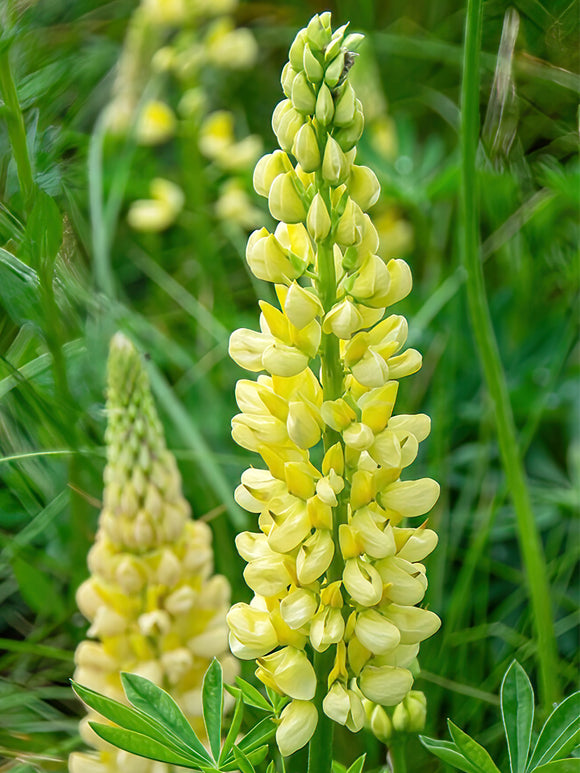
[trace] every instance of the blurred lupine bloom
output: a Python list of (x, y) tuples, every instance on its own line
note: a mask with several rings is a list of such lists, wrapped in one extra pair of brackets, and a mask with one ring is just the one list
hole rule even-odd
[[(235, 27), (231, 14), (237, 5), (237, 0), (225, 0), (211, 3), (203, 0), (141, 0), (131, 19), (120, 59), (112, 100), (106, 111), (106, 125), (111, 132), (124, 134), (133, 125), (139, 145), (154, 146), (170, 141), (179, 131), (188, 137), (199, 132), (200, 149), (218, 168), (225, 178), (220, 181), (220, 196), (215, 208), (217, 217), (237, 224), (247, 231), (259, 222), (258, 212), (244, 186), (247, 175), (262, 150), (261, 139), (254, 135), (235, 140), (233, 113), (226, 111), (217, 111), (207, 116), (209, 100), (203, 85), (203, 78), (208, 69), (239, 70), (251, 67), (257, 58), (257, 44), (250, 30)], [(151, 198), (134, 202), (128, 211), (129, 226), (140, 231), (162, 231), (173, 225), (182, 207), (167, 207), (163, 198), (152, 194)], [(181, 95), (176, 111), (163, 96), (166, 83), (172, 77)], [(143, 92), (156, 80), (155, 95), (141, 105)], [(236, 185), (235, 201), (231, 195)]]
[[(347, 76), (362, 38), (343, 27), (332, 33), (329, 12), (315, 16), (294, 40), (281, 80), (286, 98), (274, 109), (273, 127), (281, 148), (259, 160), (254, 173), (255, 191), (268, 198), (271, 214), (280, 222), (272, 234), (265, 227), (249, 236), (246, 258), (255, 277), (274, 283), (280, 309), (261, 300), (260, 333), (241, 328), (230, 337), (230, 355), (242, 367), (261, 376), (237, 382), (236, 395), (241, 413), (233, 419), (233, 437), (239, 445), (260, 454), (268, 469), (246, 469), (235, 495), (240, 506), (258, 514), (259, 533), (244, 532), (237, 537), (237, 549), (248, 563), (243, 576), (255, 595), (250, 604), (236, 603), (228, 614), (231, 650), (242, 659), (257, 659), (257, 676), (262, 682), (293, 699), (282, 712), (276, 740), (284, 756), (308, 743), (319, 720), (314, 700), (318, 679), (325, 679), (322, 710), (336, 722), (358, 732), (374, 705), (395, 706), (409, 698), (419, 643), (437, 631), (440, 618), (419, 606), (428, 585), (422, 560), (436, 547), (437, 535), (424, 526), (403, 526), (403, 519), (425, 515), (438, 499), (439, 485), (431, 479), (401, 480), (401, 472), (416, 459), (418, 444), (430, 434), (428, 415), (393, 415), (399, 379), (420, 369), (421, 354), (404, 346), (407, 335), (406, 318), (384, 312), (410, 292), (413, 279), (405, 261), (378, 257), (378, 234), (365, 210), (378, 200), (380, 186), (372, 170), (356, 164), (356, 146), (364, 127), (363, 111)], [(328, 674), (315, 673), (313, 656), (331, 649), (333, 665)]]
[[(235, 659), (227, 651), (226, 613), (230, 602), (230, 587), (224, 576), (214, 575), (210, 528), (205, 523), (191, 520), (189, 505), (182, 496), (180, 476), (173, 455), (167, 450), (141, 357), (126, 336), (119, 333), (112, 339), (109, 358), (107, 408), (108, 418), (104, 500), (96, 540), (87, 558), (91, 575), (77, 590), (77, 605), (91, 624), (87, 639), (78, 646), (75, 656), (75, 681), (124, 702), (120, 679), (121, 670), (141, 674), (171, 692), (196, 729), (203, 733), (200, 693), (203, 676), (213, 656), (220, 658), (227, 679), (233, 679), (237, 671)], [(82, 739), (99, 751), (70, 755), (70, 773), (166, 773), (170, 767), (141, 759), (115, 749), (96, 737), (87, 722), (98, 717), (90, 715), (80, 722)]]

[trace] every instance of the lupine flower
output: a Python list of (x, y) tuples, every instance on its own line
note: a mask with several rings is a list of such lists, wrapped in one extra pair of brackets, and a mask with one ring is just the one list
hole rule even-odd
[[(422, 561), (435, 548), (438, 536), (424, 524), (409, 527), (404, 520), (426, 515), (438, 499), (439, 485), (428, 478), (413, 480), (404, 473), (431, 429), (428, 416), (395, 413), (398, 380), (419, 370), (422, 356), (406, 346), (407, 322), (401, 315), (384, 312), (411, 291), (411, 270), (403, 260), (378, 257), (378, 234), (365, 210), (378, 200), (380, 188), (373, 171), (356, 163), (356, 146), (365, 125), (362, 109), (348, 77), (362, 35), (348, 34), (345, 26), (332, 32), (329, 12), (315, 16), (294, 40), (281, 80), (286, 98), (275, 108), (272, 124), (281, 148), (259, 160), (254, 173), (255, 191), (268, 198), (270, 213), (280, 222), (272, 234), (264, 227), (250, 236), (245, 257), (254, 275), (274, 284), (279, 306), (261, 301), (260, 331), (236, 330), (230, 338), (230, 355), (242, 367), (259, 376), (238, 382), (235, 395), (241, 412), (232, 421), (235, 442), (261, 456), (266, 468), (245, 470), (235, 496), (241, 506), (258, 515), (259, 533), (242, 532), (236, 540), (239, 553), (248, 563), (243, 576), (255, 595), (250, 604), (236, 603), (228, 614), (231, 650), (241, 658), (258, 660), (257, 678), (291, 699), (281, 716), (276, 740), (282, 754), (286, 756), (310, 741), (321, 712), (355, 732), (366, 722), (364, 702), (393, 707), (410, 696), (419, 644), (439, 628), (439, 617), (420, 606), (428, 583)], [(316, 698), (313, 674), (317, 674), (319, 687)]]
[[(170, 690), (198, 731), (203, 732), (200, 692), (203, 676), (213, 656), (220, 658), (227, 679), (235, 677), (236, 663), (227, 650), (226, 612), (229, 606), (230, 588), (224, 576), (214, 575), (210, 528), (205, 523), (191, 519), (189, 506), (181, 492), (181, 480), (173, 455), (167, 450), (141, 358), (127, 337), (119, 333), (112, 339), (109, 358), (107, 408), (108, 418), (104, 500), (96, 540), (88, 559), (91, 576), (77, 589), (77, 605), (91, 624), (87, 639), (76, 648), (74, 680), (118, 700), (124, 700), (120, 679), (120, 671), (135, 672)], [(90, 753), (74, 753), (70, 759), (70, 773), (167, 773), (168, 767), (159, 763), (150, 763), (109, 746), (92, 732), (87, 722), (97, 716), (87, 716), (81, 723), (81, 734), (85, 742), (99, 751)]]

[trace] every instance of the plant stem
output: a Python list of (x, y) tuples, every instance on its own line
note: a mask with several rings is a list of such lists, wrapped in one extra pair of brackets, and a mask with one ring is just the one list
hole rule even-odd
[(33, 178), (32, 167), (28, 150), (25, 124), (12, 72), (10, 61), (10, 49), (6, 48), (0, 54), (0, 90), (4, 103), (4, 113), (9, 137), (16, 165), (20, 187), (24, 197), (26, 210), (30, 210), (33, 202), (35, 186)]
[(392, 773), (407, 773), (406, 756), (405, 751), (406, 739), (399, 738), (399, 739), (393, 741), (389, 747), (389, 754), (391, 765)]
[(476, 163), (479, 129), (479, 67), (482, 19), (482, 0), (468, 0), (461, 98), (462, 199), (464, 222), (462, 259), (467, 272), (467, 294), (471, 323), (488, 390), (492, 400), (502, 463), (516, 514), (519, 543), (526, 575), (537, 641), (541, 700), (546, 708), (560, 697), (556, 674), (557, 650), (548, 581), (541, 542), (531, 505), (522, 458), (518, 447), (516, 429), (506, 381), (487, 301), (482, 266), (480, 258)]

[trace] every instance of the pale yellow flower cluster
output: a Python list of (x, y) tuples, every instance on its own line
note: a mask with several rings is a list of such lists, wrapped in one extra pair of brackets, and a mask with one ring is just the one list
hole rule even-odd
[(332, 33), (329, 12), (314, 17), (295, 39), (281, 79), (286, 98), (274, 110), (273, 127), (281, 148), (259, 160), (254, 176), (255, 191), (268, 198), (271, 214), (280, 222), (272, 234), (265, 227), (249, 236), (246, 258), (255, 277), (274, 283), (279, 307), (261, 301), (260, 333), (242, 328), (231, 335), (230, 355), (242, 367), (261, 376), (238, 382), (236, 396), (241, 413), (233, 419), (233, 438), (243, 447), (260, 454), (268, 469), (246, 469), (235, 495), (239, 505), (258, 515), (259, 533), (243, 532), (236, 540), (239, 553), (248, 562), (243, 576), (255, 595), (250, 604), (236, 603), (228, 614), (231, 650), (240, 658), (257, 659), (259, 680), (292, 699), (283, 711), (276, 736), (282, 755), (289, 755), (310, 740), (319, 720), (319, 711), (355, 732), (365, 723), (364, 699), (383, 707), (402, 703), (414, 683), (409, 666), (415, 661), (420, 642), (438, 630), (440, 618), (420, 605), (428, 585), (422, 560), (434, 549), (438, 538), (429, 528), (405, 526), (404, 519), (425, 515), (438, 499), (439, 485), (429, 478), (400, 480), (431, 428), (427, 415), (393, 414), (399, 379), (420, 369), (421, 354), (405, 347), (408, 323), (401, 315), (384, 316), (385, 310), (411, 292), (411, 273), (405, 261), (378, 257), (378, 234), (365, 210), (379, 198), (379, 183), (371, 169), (356, 164), (356, 144), (363, 131), (364, 113), (347, 76), (362, 35), (348, 35), (345, 26)]
[[(107, 410), (108, 418), (104, 502), (95, 543), (87, 558), (91, 575), (77, 590), (77, 604), (91, 624), (87, 640), (80, 643), (75, 654), (75, 681), (124, 702), (120, 679), (121, 670), (139, 674), (170, 691), (199, 732), (203, 732), (200, 695), (203, 676), (213, 656), (219, 657), (228, 680), (236, 676), (236, 662), (227, 651), (227, 630), (225, 618), (230, 602), (230, 587), (224, 576), (214, 575), (210, 528), (205, 523), (191, 520), (189, 505), (182, 496), (180, 476), (173, 455), (167, 450), (141, 358), (127, 337), (116, 333), (110, 347)], [(99, 751), (71, 754), (69, 765), (71, 773), (168, 773), (170, 767), (121, 752), (98, 738), (87, 724), (98, 715), (90, 715), (81, 722), (81, 734), (85, 742)]]
[[(207, 96), (202, 85), (203, 74), (210, 68), (237, 70), (252, 67), (257, 57), (257, 44), (250, 30), (236, 27), (230, 14), (235, 10), (237, 0), (208, 1), (204, 0), (142, 0), (131, 19), (120, 61), (112, 100), (106, 111), (106, 125), (113, 133), (126, 133), (132, 126), (139, 145), (154, 146), (170, 141), (184, 124), (195, 124), (195, 132), (200, 131), (200, 150), (228, 176), (223, 183), (216, 206), (216, 215), (249, 230), (258, 222), (259, 214), (246, 191), (240, 174), (251, 168), (261, 151), (261, 139), (252, 135), (239, 140), (235, 138), (233, 113), (223, 111), (207, 114)], [(162, 232), (175, 223), (185, 203), (183, 192), (175, 181), (161, 179), (151, 182), (151, 197), (133, 202), (128, 212), (128, 222), (136, 231)], [(157, 92), (168, 77), (173, 77), (181, 93), (177, 111)], [(151, 96), (143, 100), (144, 90), (151, 92)], [(191, 136), (191, 128), (186, 125), (185, 134)], [(171, 195), (164, 195), (170, 189)]]

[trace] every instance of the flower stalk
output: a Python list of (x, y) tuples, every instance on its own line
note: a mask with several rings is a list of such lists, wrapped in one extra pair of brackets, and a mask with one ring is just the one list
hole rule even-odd
[(418, 371), (422, 356), (413, 349), (404, 350), (408, 324), (402, 316), (384, 312), (411, 291), (411, 272), (404, 260), (384, 260), (378, 255), (379, 235), (365, 211), (376, 202), (381, 188), (372, 170), (356, 164), (356, 146), (365, 125), (362, 108), (348, 77), (362, 36), (331, 28), (330, 12), (315, 16), (294, 40), (281, 79), (286, 98), (276, 108), (271, 121), (281, 149), (263, 157), (255, 167), (254, 189), (268, 199), (271, 215), (280, 222), (271, 234), (265, 227), (251, 234), (245, 255), (255, 277), (274, 283), (280, 308), (261, 301), (260, 331), (236, 330), (230, 338), (230, 355), (242, 367), (258, 375), (257, 380), (241, 379), (235, 390), (240, 413), (232, 421), (233, 438), (243, 447), (261, 455), (267, 469), (246, 469), (235, 495), (239, 505), (258, 515), (259, 533), (243, 532), (235, 542), (247, 565), (243, 576), (255, 595), (250, 604), (234, 604), (228, 615), (231, 650), (242, 659), (257, 660), (257, 678), (290, 700), (281, 714), (275, 740), (283, 757), (309, 744), (309, 772), (324, 773), (331, 770), (334, 723), (359, 732), (376, 707), (399, 705), (411, 691), (419, 643), (437, 630), (441, 622), (434, 613), (419, 606), (428, 584), (422, 560), (435, 548), (437, 536), (424, 526), (406, 527), (404, 519), (425, 515), (436, 502), (440, 487), (431, 479), (401, 480), (401, 473), (416, 458), (419, 442), (429, 435), (429, 417), (393, 414), (399, 379)]

